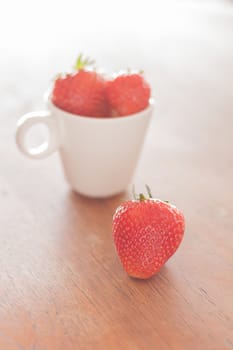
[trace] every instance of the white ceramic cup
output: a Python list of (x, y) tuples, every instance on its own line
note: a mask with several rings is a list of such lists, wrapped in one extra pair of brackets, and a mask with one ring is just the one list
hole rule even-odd
[[(29, 113), (20, 118), (17, 125), (16, 138), (16, 142), (20, 150), (27, 156), (34, 159), (43, 158), (47, 156), (58, 149), (64, 169), (65, 176), (72, 188), (81, 194), (92, 197), (107, 197), (124, 191), (129, 185), (133, 177), (134, 173), (152, 113), (153, 107), (153, 100), (150, 100), (149, 106), (144, 110), (140, 112), (129, 116), (110, 118), (95, 118), (75, 115), (62, 110), (55, 106), (48, 97), (47, 104), (48, 110)], [(49, 140), (34, 148), (27, 147), (25, 140), (25, 136), (30, 126), (43, 123), (49, 128)]]

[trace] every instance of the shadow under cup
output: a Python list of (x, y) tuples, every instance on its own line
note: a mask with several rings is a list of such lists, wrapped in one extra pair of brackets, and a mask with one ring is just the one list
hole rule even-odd
[[(20, 118), (17, 126), (16, 137), (16, 141), (19, 148), (24, 154), (31, 158), (42, 158), (47, 156), (58, 149), (63, 166), (66, 179), (74, 190), (81, 194), (91, 197), (105, 197), (114, 195), (123, 191), (128, 187), (133, 177), (134, 173), (144, 141), (146, 133), (152, 114), (154, 102), (152, 98), (148, 107), (142, 111), (128, 116), (111, 118), (98, 118), (86, 117), (72, 114), (58, 108), (48, 99), (47, 106), (48, 110), (29, 113)], [(28, 129), (37, 123), (44, 124), (49, 128), (49, 141), (35, 148), (27, 148), (25, 141), (25, 135)]]

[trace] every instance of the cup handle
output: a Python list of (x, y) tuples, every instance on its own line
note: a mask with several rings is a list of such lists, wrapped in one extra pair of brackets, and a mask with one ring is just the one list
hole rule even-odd
[[(17, 145), (22, 153), (30, 158), (37, 159), (46, 157), (52, 153), (56, 150), (58, 146), (58, 142), (55, 122), (54, 122), (49, 111), (40, 111), (28, 113), (21, 117), (17, 124), (16, 136), (15, 134)], [(27, 132), (31, 126), (36, 124), (43, 124), (47, 126), (49, 131), (49, 140), (44, 142), (40, 145), (36, 147), (27, 147), (25, 140), (25, 136)]]

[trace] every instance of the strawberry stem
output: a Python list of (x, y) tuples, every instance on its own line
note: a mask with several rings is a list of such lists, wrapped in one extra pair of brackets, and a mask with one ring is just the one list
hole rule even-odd
[(141, 192), (139, 195), (139, 201), (143, 201), (147, 199)]
[(85, 68), (86, 66), (90, 66), (94, 64), (94, 60), (92, 60), (88, 57), (84, 58), (82, 52), (78, 57), (75, 64), (73, 68), (75, 69), (73, 70), (81, 70)]

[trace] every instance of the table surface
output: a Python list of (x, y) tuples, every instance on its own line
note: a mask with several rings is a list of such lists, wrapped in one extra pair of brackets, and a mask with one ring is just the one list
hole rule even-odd
[[(56, 70), (64, 68), (74, 54), (73, 49), (67, 49), (67, 57), (62, 49), (39, 49), (30, 53), (14, 49), (1, 51), (1, 72), (0, 190), (0, 350), (84, 350), (88, 349), (159, 350), (178, 350), (182, 349), (215, 350), (233, 349), (233, 237), (232, 233), (233, 217), (233, 120), (232, 116), (233, 104), (233, 13), (231, 5), (222, 5), (217, 9), (199, 4), (188, 7), (181, 6), (178, 14), (169, 14), (174, 21), (166, 31), (160, 21), (157, 25), (160, 31), (146, 29), (140, 38), (129, 48), (130, 32), (121, 37), (122, 51), (100, 39), (92, 50), (101, 63), (112, 62), (108, 66), (125, 67), (129, 56), (132, 64), (144, 66), (153, 87), (156, 104), (154, 116), (134, 181), (137, 189), (142, 190), (145, 183), (149, 183), (156, 197), (168, 199), (184, 211), (186, 219), (186, 233), (181, 247), (156, 276), (146, 281), (130, 279), (123, 270), (116, 255), (111, 232), (112, 216), (117, 206), (131, 195), (129, 191), (112, 198), (102, 200), (86, 198), (72, 192), (64, 180), (57, 153), (44, 160), (34, 161), (27, 159), (16, 149), (14, 138), (16, 120), (23, 113), (43, 107), (40, 96)], [(93, 39), (89, 33), (86, 40), (86, 48)], [(40, 137), (38, 132), (34, 131), (34, 138)]]

